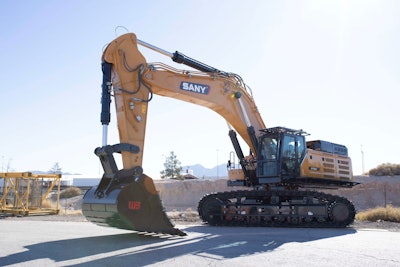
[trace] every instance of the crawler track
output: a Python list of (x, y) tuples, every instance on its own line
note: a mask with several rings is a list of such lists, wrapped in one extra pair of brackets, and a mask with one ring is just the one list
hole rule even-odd
[(354, 221), (355, 213), (354, 205), (347, 199), (339, 196), (311, 191), (299, 191), (295, 190), (289, 191), (246, 191), (240, 191), (224, 192), (209, 194), (203, 197), (200, 201), (198, 207), (198, 211), (201, 219), (210, 225), (219, 226), (264, 226), (287, 227), (334, 227), (336, 228), (345, 227)]

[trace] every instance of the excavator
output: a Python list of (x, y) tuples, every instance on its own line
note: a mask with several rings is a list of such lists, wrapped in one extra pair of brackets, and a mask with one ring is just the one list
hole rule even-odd
[[(102, 56), (102, 71), (103, 75), (101, 104), (102, 146), (95, 149), (95, 153), (100, 159), (104, 172), (99, 184), (86, 192), (82, 206), (83, 213), (88, 220), (99, 225), (130, 229), (138, 232), (164, 234), (183, 236), (187, 234), (176, 228), (168, 218), (152, 179), (143, 172), (142, 164), (148, 108), (154, 95), (164, 96), (206, 107), (221, 115), (228, 123), (229, 136), (233, 145), (234, 154), (228, 162), (228, 185), (242, 187), (225, 192), (209, 193), (199, 200), (198, 209), (199, 216), (206, 224), (214, 226), (263, 226), (286, 227), (346, 227), (354, 221), (356, 211), (354, 205), (346, 198), (322, 192), (318, 189), (350, 188), (358, 184), (353, 181), (352, 166), (346, 146), (322, 140), (306, 141), (307, 132), (283, 127), (266, 127), (255, 103), (250, 89), (239, 75), (217, 69), (185, 55), (177, 51), (172, 53), (138, 39), (134, 33), (127, 33), (114, 39), (105, 49)], [(148, 63), (138, 48), (138, 44), (169, 57), (175, 62), (189, 66), (189, 70), (179, 70), (163, 63)], [(112, 145), (107, 144), (108, 127), (110, 120), (110, 109), (112, 96), (114, 98), (120, 143)], [(114, 153), (121, 153), (123, 168), (119, 170), (114, 157)], [(249, 156), (244, 154), (241, 143), (246, 143), (249, 149)], [(244, 140), (239, 143), (237, 134)], [(237, 165), (234, 159), (238, 159)]]

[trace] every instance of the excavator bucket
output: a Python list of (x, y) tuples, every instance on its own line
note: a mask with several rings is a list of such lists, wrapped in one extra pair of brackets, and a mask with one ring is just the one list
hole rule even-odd
[[(164, 210), (159, 196), (152, 179), (144, 174), (135, 179), (128, 171), (120, 170), (113, 179), (108, 180), (104, 176), (98, 187), (94, 187), (87, 191), (83, 199), (82, 210), (83, 214), (89, 221), (102, 226), (107, 226), (143, 232), (156, 233), (184, 236), (187, 234), (176, 228), (171, 223)], [(105, 180), (107, 185), (104, 188)]]

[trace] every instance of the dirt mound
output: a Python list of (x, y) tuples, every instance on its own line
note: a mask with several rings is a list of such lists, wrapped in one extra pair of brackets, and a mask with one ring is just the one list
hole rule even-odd
[(234, 188), (227, 186), (227, 179), (220, 179), (215, 181), (209, 180), (189, 180), (185, 181), (165, 180), (158, 180), (154, 181), (156, 188), (159, 192), (159, 194), (164, 206), (167, 211), (178, 210), (187, 210), (185, 209), (197, 210), (197, 206), (199, 201), (204, 195), (209, 194), (215, 192), (220, 192), (243, 189), (248, 189), (247, 187), (243, 188), (234, 187)]
[(376, 176), (356, 176), (354, 180), (361, 183), (361, 184), (351, 189), (341, 189), (336, 192), (332, 191), (331, 193), (340, 195), (347, 198), (353, 202), (357, 210), (359, 211), (386, 205), (400, 206), (400, 176), (384, 176), (380, 177)]

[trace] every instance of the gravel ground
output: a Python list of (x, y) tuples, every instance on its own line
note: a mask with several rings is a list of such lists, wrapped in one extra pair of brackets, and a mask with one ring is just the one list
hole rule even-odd
[[(34, 215), (21, 217), (17, 216), (8, 216), (1, 213), (0, 219), (11, 220), (24, 220), (47, 221), (59, 221), (78, 222), (87, 221), (83, 215), (79, 214), (75, 214), (47, 215)], [(358, 229), (379, 229), (397, 232), (400, 232), (400, 223), (381, 221), (374, 222), (366, 221), (356, 221), (348, 227)], [(191, 211), (189, 212), (167, 212), (168, 216), (173, 223), (177, 225), (192, 224), (202, 224), (196, 212)]]

